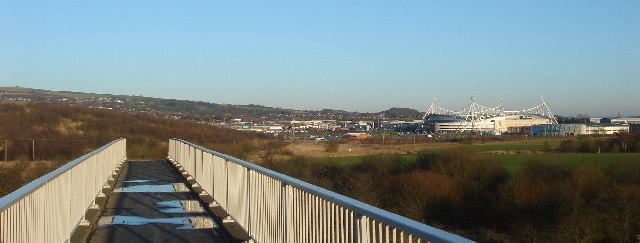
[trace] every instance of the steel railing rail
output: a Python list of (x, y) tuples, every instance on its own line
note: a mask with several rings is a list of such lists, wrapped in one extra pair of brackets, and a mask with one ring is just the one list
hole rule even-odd
[(0, 198), (0, 242), (6, 243), (21, 242), (65, 242), (70, 240), (73, 231), (79, 223), (84, 221), (85, 213), (93, 203), (117, 165), (126, 159), (126, 139), (121, 138), (76, 159), (45, 175), (33, 181), (4, 197)]
[(255, 242), (468, 242), (473, 241), (432, 227), (407, 218), (369, 205), (353, 199), (239, 159), (231, 156), (207, 149), (184, 140), (174, 138), (169, 141), (169, 151), (168, 158), (178, 163), (202, 188), (204, 192), (212, 197), (214, 202), (224, 209), (230, 218), (239, 224)]

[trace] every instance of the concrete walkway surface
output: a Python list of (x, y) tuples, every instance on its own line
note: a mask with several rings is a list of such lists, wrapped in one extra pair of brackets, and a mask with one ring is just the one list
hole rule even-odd
[(205, 209), (208, 208), (188, 186), (186, 181), (173, 166), (172, 164), (166, 161), (129, 161), (124, 167), (120, 176), (107, 200), (105, 211), (99, 219), (96, 231), (91, 235), (89, 242), (93, 243), (112, 242), (232, 242), (218, 224), (219, 220)]

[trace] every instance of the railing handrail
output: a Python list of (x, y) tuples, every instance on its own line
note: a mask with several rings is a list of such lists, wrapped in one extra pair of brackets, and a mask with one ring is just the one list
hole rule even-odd
[(208, 149), (185, 140), (177, 138), (170, 139), (187, 144), (203, 151), (223, 158), (230, 162), (243, 166), (249, 169), (281, 181), (286, 184), (315, 195), (350, 210), (381, 222), (393, 222), (393, 226), (412, 235), (434, 242), (475, 242), (468, 239), (424, 224), (402, 216), (380, 209), (359, 201), (300, 180), (294, 178), (265, 168), (234, 157), (232, 156)]
[(31, 182), (11, 193), (1, 198), (0, 199), (0, 212), (6, 209), (15, 203), (21, 200), (28, 195), (45, 185), (50, 181), (54, 179), (96, 154), (101, 152), (110, 146), (126, 138), (120, 138), (103, 146), (98, 149), (84, 155), (76, 159), (41, 177)]

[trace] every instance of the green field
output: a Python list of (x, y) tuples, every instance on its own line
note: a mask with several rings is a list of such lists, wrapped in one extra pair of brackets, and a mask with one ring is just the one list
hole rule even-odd
[[(530, 150), (537, 150), (554, 149), (559, 147), (561, 140), (534, 140), (532, 141), (528, 141), (510, 142), (490, 144), (481, 144), (471, 145), (471, 147), (480, 151), (507, 151)], [(350, 156), (346, 157), (335, 157), (315, 158), (311, 161), (318, 162), (326, 162), (335, 163), (339, 165), (346, 165), (361, 162), (362, 158), (367, 156)], [(377, 156), (382, 156), (386, 157), (399, 156), (409, 160), (415, 160), (418, 155), (412, 154), (408, 154), (404, 155), (374, 155)], [(433, 149), (425, 150), (431, 152), (439, 152), (448, 149), (446, 148), (437, 148)], [(545, 145), (545, 141), (548, 143)]]
[(546, 150), (558, 148), (562, 140), (554, 139), (556, 140), (536, 140), (528, 141), (510, 142), (490, 144), (483, 144), (471, 145), (471, 147), (477, 149), (481, 151), (501, 151), (534, 150)]
[[(536, 161), (556, 163), (575, 168), (590, 165), (598, 168), (607, 169), (611, 163), (617, 161), (628, 160), (640, 162), (640, 153), (603, 153), (599, 154), (591, 153), (570, 153), (568, 154), (493, 154), (487, 155), (495, 160), (503, 164), (506, 170), (513, 175), (520, 171), (528, 161)], [(352, 156), (348, 157), (338, 157), (316, 158), (311, 161), (317, 162), (334, 163), (342, 166), (351, 164), (360, 163), (365, 156)], [(395, 156), (403, 158), (409, 161), (415, 161), (418, 155), (412, 154), (407, 155), (379, 155), (379, 157), (385, 158), (391, 158)]]
[(539, 161), (555, 163), (565, 165), (572, 167), (579, 167), (589, 165), (593, 166), (597, 168), (607, 169), (611, 163), (617, 161), (628, 160), (640, 162), (640, 153), (603, 153), (599, 154), (591, 153), (571, 153), (567, 154), (497, 154), (489, 155), (497, 161), (502, 163), (510, 174), (515, 174), (523, 168), (527, 161), (535, 160)]

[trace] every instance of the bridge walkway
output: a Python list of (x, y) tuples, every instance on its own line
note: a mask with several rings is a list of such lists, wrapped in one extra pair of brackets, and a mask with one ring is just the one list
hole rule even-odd
[(232, 242), (218, 224), (219, 220), (205, 209), (207, 208), (199, 199), (173, 165), (166, 161), (129, 161), (124, 167), (111, 193), (108, 197), (104, 212), (98, 222), (97, 228), (90, 237), (89, 242), (93, 243), (112, 242)]

